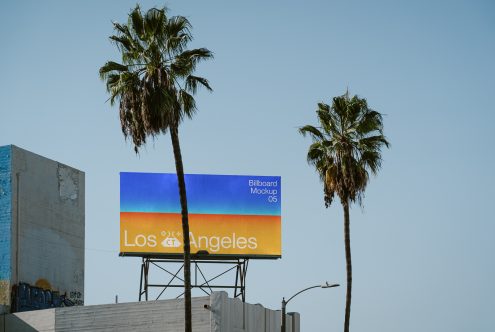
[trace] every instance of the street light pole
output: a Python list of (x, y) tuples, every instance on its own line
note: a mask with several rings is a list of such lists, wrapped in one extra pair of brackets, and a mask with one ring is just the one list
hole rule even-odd
[(286, 312), (286, 306), (293, 298), (302, 293), (308, 290), (315, 288), (330, 288), (337, 287), (340, 285), (338, 284), (329, 284), (327, 281), (325, 284), (312, 286), (304, 289), (298, 292), (292, 296), (286, 301), (284, 296), (282, 302), (281, 328), (281, 332), (286, 332), (286, 318), (285, 320)]

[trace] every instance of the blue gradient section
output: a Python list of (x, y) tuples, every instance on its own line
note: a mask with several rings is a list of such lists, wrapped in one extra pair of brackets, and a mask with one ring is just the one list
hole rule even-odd
[[(212, 175), (186, 174), (185, 179), (189, 213), (204, 214), (215, 214), (268, 215), (281, 216), (281, 178), (276, 176)], [(120, 177), (120, 212), (148, 212), (177, 213), (181, 211), (176, 174), (142, 173), (135, 173), (121, 172)], [(267, 186), (260, 182), (276, 182), (276, 186)]]
[(11, 184), (12, 146), (0, 146), (0, 280), (10, 280), (11, 274), (11, 233), (12, 211), (12, 192)]

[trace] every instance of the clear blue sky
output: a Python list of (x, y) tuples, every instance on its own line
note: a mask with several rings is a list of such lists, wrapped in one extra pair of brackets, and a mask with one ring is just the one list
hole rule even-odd
[[(342, 212), (339, 203), (325, 210), (319, 179), (306, 163), (305, 156), (309, 141), (297, 134), (297, 126), (316, 123), (316, 104), (346, 91), (366, 97), (371, 107), (385, 114), (385, 132), (393, 147), (384, 153), (383, 170), (368, 186), (363, 209), (355, 206), (351, 212), (351, 235), (354, 275), (351, 330), (378, 332), (391, 331), (493, 331), (495, 327), (495, 222), (492, 209), (495, 196), (494, 154), (495, 132), (495, 4), (491, 1), (463, 1), (167, 1), (172, 14), (186, 15), (194, 25), (192, 47), (207, 47), (215, 53), (215, 60), (199, 65), (197, 73), (209, 78), (215, 92), (197, 94), (198, 115), (182, 126), (181, 133), (185, 170), (190, 173), (282, 175), (283, 259), (276, 261), (252, 261), (249, 268), (247, 300), (278, 309), (282, 297), (324, 280), (345, 284), (345, 271)], [(135, 1), (13, 1), (1, 3), (0, 22), (0, 145), (13, 144), (86, 171), (86, 257), (85, 298), (87, 304), (112, 303), (116, 293), (121, 301), (137, 300), (140, 260), (117, 257), (119, 240), (119, 171), (174, 172), (170, 136), (160, 136), (137, 156), (121, 135), (117, 109), (110, 107), (104, 85), (98, 78), (98, 69), (105, 61), (119, 58), (115, 47), (107, 40), (112, 31), (111, 20), (124, 22)], [(344, 321), (345, 287), (302, 294), (288, 305), (288, 310), (301, 312), (303, 331), (340, 331)], [(143, 1), (144, 8), (164, 3)]]

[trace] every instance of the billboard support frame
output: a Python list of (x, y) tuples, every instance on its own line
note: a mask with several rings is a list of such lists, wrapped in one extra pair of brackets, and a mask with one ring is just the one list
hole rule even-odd
[[(234, 298), (240, 298), (244, 303), (246, 299), (246, 278), (249, 258), (241, 258), (229, 260), (203, 259), (196, 259), (192, 258), (190, 263), (194, 265), (193, 273), (194, 277), (190, 288), (198, 288), (209, 296), (214, 289), (233, 289), (234, 293)], [(158, 300), (168, 288), (184, 288), (183, 280), (179, 275), (185, 265), (183, 259), (164, 259), (149, 257), (142, 257), (141, 271), (139, 293), (139, 301), (143, 300), (148, 301), (150, 288), (161, 288), (161, 291), (155, 300)], [(150, 266), (156, 267), (169, 275), (170, 279), (166, 284), (155, 284), (149, 282)], [(208, 265), (219, 264), (227, 265), (225, 270), (208, 279), (203, 272), (200, 265)], [(235, 270), (235, 278), (234, 283), (229, 285), (215, 284), (214, 281), (220, 277)], [(166, 265), (180, 264), (179, 268), (174, 273), (163, 266)], [(183, 292), (176, 297), (177, 299), (185, 293)], [(183, 283), (174, 283), (175, 280)]]

